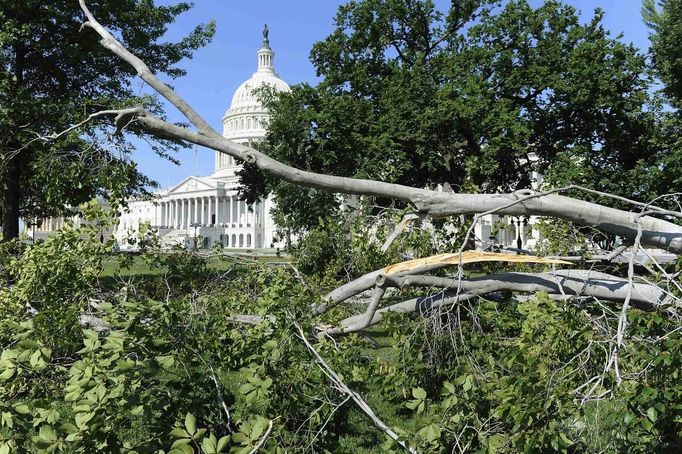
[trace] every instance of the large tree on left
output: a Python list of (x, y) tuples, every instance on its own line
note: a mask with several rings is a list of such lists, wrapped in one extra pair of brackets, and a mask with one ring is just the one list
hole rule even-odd
[[(144, 192), (151, 183), (127, 157), (133, 145), (122, 137), (113, 137), (94, 127), (69, 134), (57, 141), (44, 140), (51, 132), (65, 129), (94, 111), (142, 103), (162, 114), (160, 106), (153, 98), (135, 96), (139, 90), (134, 83), (134, 70), (109, 54), (93, 39), (91, 30), (79, 30), (84, 18), (77, 2), (72, 0), (9, 0), (0, 2), (0, 212), (4, 240), (15, 238), (19, 233), (19, 219), (54, 215), (100, 194), (118, 200)], [(163, 37), (169, 24), (192, 6), (188, 3), (156, 6), (152, 0), (99, 0), (94, 2), (104, 23), (130, 48), (143, 55), (159, 75), (173, 79), (185, 73), (177, 64), (210, 39), (214, 31), (213, 23), (198, 26), (179, 42), (164, 42)], [(156, 153), (163, 154), (171, 143), (156, 140), (149, 145)], [(131, 125), (129, 132), (143, 134)]]

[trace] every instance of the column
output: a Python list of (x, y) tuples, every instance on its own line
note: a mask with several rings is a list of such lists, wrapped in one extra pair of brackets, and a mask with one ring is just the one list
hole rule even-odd
[(208, 199), (208, 224), (211, 225), (212, 225), (213, 216), (214, 212), (213, 205), (213, 197), (209, 196)]
[(201, 214), (200, 199), (199, 197), (195, 197), (195, 206), (196, 204), (195, 211), (195, 223), (201, 223)]
[(215, 208), (216, 214), (216, 225), (219, 226), (220, 226), (221, 221), (220, 217), (221, 209), (220, 210), (221, 204), (221, 199), (219, 195), (216, 195), (216, 210)]
[(240, 220), (239, 219), (239, 201), (238, 201), (236, 196), (233, 196), (233, 221), (235, 224), (239, 224)]
[(187, 229), (188, 228), (191, 222), (190, 221), (190, 200), (191, 199), (187, 198), (184, 203), (186, 206), (185, 221), (184, 225)]
[(205, 226), (204, 204), (204, 200), (202, 196), (200, 199), (200, 217), (199, 221), (203, 227), (204, 224)]
[(180, 228), (180, 218), (181, 210), (180, 201), (181, 200), (177, 199), (174, 200), (174, 204), (175, 217), (174, 228), (177, 228), (176, 229)]
[(193, 222), (192, 219), (192, 209), (193, 211), (192, 203), (192, 199), (191, 197), (187, 199), (188, 206), (187, 213), (187, 227), (190, 227)]

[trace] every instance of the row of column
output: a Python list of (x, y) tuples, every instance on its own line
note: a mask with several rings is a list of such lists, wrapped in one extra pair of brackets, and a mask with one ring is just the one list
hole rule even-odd
[[(62, 228), (66, 225), (66, 220), (62, 217), (53, 217), (51, 218), (47, 218), (41, 219), (38, 223), (38, 220), (34, 220), (35, 223), (39, 225), (38, 230), (49, 232), (56, 231)], [(79, 228), (81, 225), (81, 219), (78, 215), (71, 218), (74, 226)]]
[(262, 222), (261, 209), (262, 203), (256, 202), (255, 210), (251, 211), (245, 201), (238, 200), (236, 196), (228, 196), (222, 197), (210, 196), (208, 197), (190, 197), (159, 202), (155, 207), (154, 220), (154, 225), (166, 228), (188, 228), (195, 224), (202, 226), (230, 226), (234, 224), (241, 227), (254, 225)]

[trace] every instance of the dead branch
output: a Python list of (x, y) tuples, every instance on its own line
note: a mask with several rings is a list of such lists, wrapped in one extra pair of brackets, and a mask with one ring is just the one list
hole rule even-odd
[(298, 331), (298, 335), (315, 358), (319, 367), (341, 391), (350, 396), (362, 411), (370, 417), (374, 424), (402, 447), (410, 453), (417, 454), (416, 450), (406, 445), (395, 432), (386, 425), (373, 411), (360, 395), (350, 389), (339, 377), (314, 348), (307, 339), (301, 327), (296, 322), (292, 322)]

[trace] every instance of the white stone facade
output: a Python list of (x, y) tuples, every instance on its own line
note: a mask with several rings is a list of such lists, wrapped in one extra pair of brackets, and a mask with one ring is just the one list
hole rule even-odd
[[(261, 199), (251, 207), (238, 199), (237, 191), (239, 186), (237, 172), (241, 167), (228, 155), (216, 151), (215, 156), (215, 173), (205, 177), (190, 176), (174, 187), (155, 193), (152, 201), (130, 201), (128, 210), (123, 212), (114, 235), (121, 247), (125, 249), (128, 244), (127, 238), (134, 237), (144, 222), (157, 229), (163, 245), (168, 246), (177, 244), (192, 247), (196, 241), (198, 247), (212, 247), (216, 245), (231, 248), (262, 248), (279, 247), (283, 245), (276, 237), (276, 227), (269, 214), (274, 202), (271, 198)], [(240, 85), (234, 94), (231, 104), (222, 119), (224, 136), (235, 142), (245, 144), (265, 137), (269, 114), (258, 98), (258, 88), (268, 85), (278, 92), (290, 91), (288, 84), (279, 78), (274, 68), (274, 53), (270, 47), (266, 28), (262, 47), (257, 52), (258, 66), (252, 77)]]

